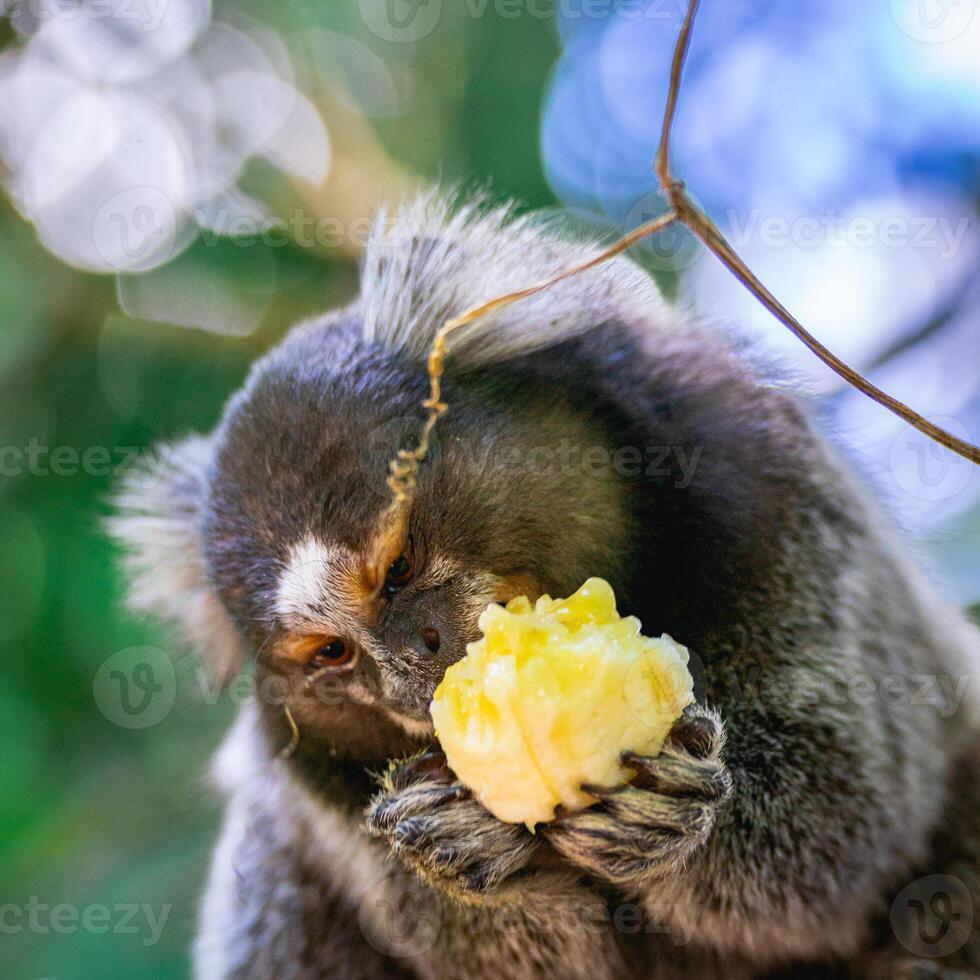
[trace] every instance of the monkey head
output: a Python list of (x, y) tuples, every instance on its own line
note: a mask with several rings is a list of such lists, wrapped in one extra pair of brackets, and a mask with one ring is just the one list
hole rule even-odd
[(627, 532), (622, 482), (610, 468), (573, 466), (557, 450), (563, 443), (584, 449), (602, 441), (601, 428), (531, 373), (478, 370), (447, 379), (452, 409), (439, 425), (406, 520), (391, 519), (387, 462), (418, 433), (427, 383), (423, 365), (365, 342), (355, 313), (299, 328), (257, 365), (212, 437), (193, 439), (159, 455), (152, 474), (129, 483), (115, 527), (128, 546), (135, 603), (165, 613), (226, 670), (253, 662), (260, 710), (279, 742), (288, 741), (284, 710), (288, 705), (305, 751), (344, 755), (376, 765), (414, 740), (431, 738), (428, 704), (447, 667), (463, 655), (486, 605), (522, 595), (569, 593), (591, 574), (612, 575)]
[(362, 264), (360, 295), (349, 308), (298, 327), (258, 363), (211, 436), (193, 437), (154, 454), (123, 486), (113, 529), (126, 548), (131, 606), (172, 620), (223, 676), (251, 664), (270, 746), (290, 741), (290, 717), (300, 730), (299, 756), (343, 758), (374, 767), (432, 735), (427, 706), (443, 674), (477, 635), (481, 610), (517, 595), (568, 594), (592, 574), (615, 581), (633, 534), (629, 487), (614, 466), (584, 462), (590, 447), (608, 445), (608, 426), (588, 384), (578, 385), (573, 368), (562, 375), (562, 344), (574, 345), (597, 324), (628, 321), (665, 307), (648, 278), (629, 262), (617, 260), (486, 318), (455, 335), (443, 393), (450, 405), (421, 470), (411, 510), (400, 520), (389, 519), (388, 461), (420, 431), (428, 388), (424, 360), (437, 326), (476, 301), (527, 284), (530, 255), (535, 275), (546, 276), (581, 258), (583, 246), (548, 234), (506, 208), (488, 211), (478, 203), (455, 207), (437, 194), (424, 196), (376, 225)]

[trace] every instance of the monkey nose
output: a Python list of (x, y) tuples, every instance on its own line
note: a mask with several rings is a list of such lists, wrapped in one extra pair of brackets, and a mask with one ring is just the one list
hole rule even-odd
[(431, 652), (436, 653), (440, 649), (441, 640), (439, 632), (436, 628), (430, 626), (422, 629), (420, 635), (425, 645)]

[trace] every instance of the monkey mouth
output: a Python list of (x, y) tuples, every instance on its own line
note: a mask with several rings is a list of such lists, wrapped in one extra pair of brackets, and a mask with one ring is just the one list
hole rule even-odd
[(380, 690), (377, 686), (351, 685), (346, 688), (346, 696), (354, 703), (376, 712), (395, 724), (409, 735), (417, 738), (434, 737), (434, 727), (429, 711), (429, 699), (424, 699), (417, 696), (398, 697), (396, 692)]
[(391, 702), (379, 700), (376, 705), (381, 712), (410, 736), (419, 738), (434, 737), (434, 728), (432, 720), (427, 710), (423, 712), (416, 712), (408, 710), (406, 706), (392, 704)]

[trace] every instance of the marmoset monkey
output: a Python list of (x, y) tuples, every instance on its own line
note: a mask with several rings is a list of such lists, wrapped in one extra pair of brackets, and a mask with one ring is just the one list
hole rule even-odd
[[(203, 902), (195, 966), (199, 978), (542, 978), (828, 976), (980, 976), (980, 748), (977, 631), (931, 590), (788, 388), (761, 378), (720, 334), (672, 312), (640, 268), (620, 258), (475, 322), (455, 339), (446, 366), (446, 402), (406, 525), (388, 522), (387, 461), (418, 430), (427, 389), (424, 359), (437, 327), (473, 304), (549, 276), (596, 251), (506, 209), (450, 204), (434, 193), (379, 219), (363, 260), (360, 297), (348, 308), (300, 326), (258, 363), (211, 436), (190, 438), (160, 453), (123, 489), (115, 530), (128, 549), (133, 605), (174, 621), (224, 674), (254, 663), (258, 698), (243, 710), (215, 766), (229, 804)], [(698, 705), (679, 720), (661, 756), (631, 759), (632, 784), (597, 790), (599, 803), (531, 830), (499, 822), (455, 781), (433, 742), (428, 703), (447, 666), (463, 656), (485, 604), (519, 595), (568, 595), (591, 575), (612, 582), (622, 611), (688, 645), (696, 662)]]

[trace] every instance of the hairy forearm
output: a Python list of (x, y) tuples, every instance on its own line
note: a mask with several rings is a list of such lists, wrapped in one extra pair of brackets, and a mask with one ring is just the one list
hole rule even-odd
[(650, 917), (721, 949), (748, 951), (763, 959), (853, 950), (863, 933), (868, 913), (884, 881), (917, 849), (916, 832), (897, 818), (903, 808), (885, 792), (877, 757), (868, 750), (867, 726), (818, 704), (806, 710), (794, 710), (781, 696), (720, 706), (728, 734), (724, 755), (734, 786), (704, 847), (692, 853), (682, 872), (651, 883), (644, 893)]
[(552, 871), (536, 871), (512, 880), (493, 891), (465, 901), (416, 879), (420, 892), (410, 904), (423, 919), (417, 935), (428, 940), (411, 963), (420, 975), (443, 979), (494, 980), (502, 976), (547, 980), (612, 980), (627, 976), (604, 899), (578, 882), (574, 874)]

